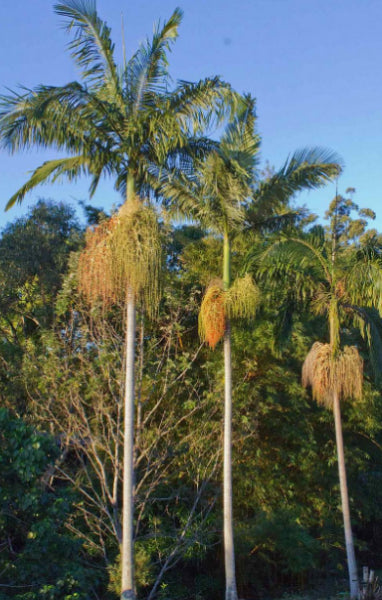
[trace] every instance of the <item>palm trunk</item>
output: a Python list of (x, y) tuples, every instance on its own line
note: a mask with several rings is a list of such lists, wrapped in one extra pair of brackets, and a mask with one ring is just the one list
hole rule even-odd
[(134, 551), (133, 528), (133, 495), (134, 483), (133, 460), (134, 436), (134, 375), (135, 341), (135, 300), (133, 291), (128, 288), (126, 307), (125, 372), (124, 417), (124, 453), (123, 476), (123, 508), (122, 521), (123, 525), (122, 542), (122, 579), (121, 600), (135, 600), (134, 577)]
[[(133, 527), (134, 511), (134, 472), (133, 468), (134, 460), (134, 412), (135, 390), (135, 375), (134, 371), (135, 361), (135, 347), (136, 323), (134, 290), (128, 285), (126, 300), (126, 324), (125, 347), (125, 382), (124, 405), (124, 450), (123, 473), (123, 496), (122, 519), (121, 594), (121, 600), (135, 600), (134, 563), (134, 531)], [(135, 197), (135, 188), (133, 176), (128, 175), (126, 184), (126, 203)]]
[[(359, 589), (358, 578), (353, 539), (350, 516), (349, 502), (346, 472), (341, 418), (340, 401), (337, 391), (333, 392), (333, 408), (335, 428), (337, 453), (342, 511), (343, 516), (345, 540), (350, 590), (350, 596), (351, 600), (359, 598)], [(333, 358), (335, 361), (340, 345), (340, 338), (338, 320), (338, 307), (337, 302), (333, 302), (330, 307), (329, 316), (330, 340), (333, 353)], [(335, 256), (335, 245), (332, 254), (332, 263), (334, 266)]]
[(338, 462), (339, 475), (341, 499), (344, 527), (346, 549), (350, 589), (350, 595), (351, 599), (355, 599), (359, 598), (359, 586), (352, 531), (350, 517), (349, 503), (346, 472), (345, 465), (344, 450), (341, 419), (340, 404), (338, 394), (336, 392), (333, 399), (333, 408), (335, 424), (336, 439)]
[[(223, 470), (223, 516), (224, 538), (225, 576), (225, 600), (237, 600), (237, 593), (235, 571), (234, 540), (233, 531), (232, 490), (232, 376), (231, 353), (231, 335), (229, 318), (227, 319), (224, 340), (224, 365), (225, 387), (224, 428), (224, 447)], [(230, 243), (228, 235), (224, 234), (224, 241), (223, 268), (223, 276), (224, 290), (227, 291), (230, 286)]]

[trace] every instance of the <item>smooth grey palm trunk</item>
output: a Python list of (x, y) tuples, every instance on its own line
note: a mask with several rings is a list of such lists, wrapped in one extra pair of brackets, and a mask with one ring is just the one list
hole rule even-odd
[(231, 338), (230, 323), (227, 318), (224, 340), (224, 356), (225, 390), (224, 427), (224, 450), (223, 473), (223, 514), (224, 536), (225, 576), (226, 583), (225, 594), (225, 600), (237, 600), (237, 595), (235, 571), (234, 541), (233, 530), (232, 491), (232, 375), (231, 352)]
[(123, 476), (123, 500), (122, 523), (122, 579), (121, 600), (135, 600), (134, 573), (134, 542), (133, 523), (134, 503), (133, 499), (134, 481), (133, 459), (134, 439), (134, 380), (135, 346), (135, 331), (136, 327), (135, 316), (135, 300), (133, 291), (129, 288), (127, 292), (126, 312), (125, 373), (124, 416), (124, 453)]
[[(233, 531), (233, 514), (232, 467), (232, 373), (231, 350), (231, 327), (229, 318), (227, 316), (225, 325), (224, 344), (224, 371), (225, 385), (224, 426), (223, 459), (223, 517), (224, 539), (225, 575), (225, 600), (237, 600), (237, 594), (235, 570), (234, 536)], [(231, 283), (231, 245), (227, 229), (223, 237), (223, 285), (226, 292), (229, 290)]]
[(336, 441), (341, 499), (344, 527), (346, 549), (350, 589), (350, 595), (351, 599), (355, 599), (359, 598), (359, 586), (357, 568), (355, 557), (353, 538), (351, 525), (349, 503), (345, 463), (343, 439), (341, 419), (340, 403), (338, 394), (334, 392), (333, 403), (333, 409), (335, 424)]

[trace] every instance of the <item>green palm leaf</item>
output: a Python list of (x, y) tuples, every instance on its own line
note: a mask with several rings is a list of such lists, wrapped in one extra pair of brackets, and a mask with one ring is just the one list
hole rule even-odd
[(184, 81), (180, 81), (174, 91), (165, 100), (168, 105), (168, 109), (174, 112), (178, 121), (184, 129), (188, 130), (193, 135), (212, 127), (220, 124), (227, 118), (232, 118), (241, 103), (239, 95), (233, 92), (230, 86), (218, 77), (208, 78), (194, 83)]
[(367, 345), (369, 352), (369, 357), (374, 376), (378, 384), (382, 382), (382, 373), (381, 369), (382, 361), (382, 326), (379, 313), (374, 308), (362, 307), (355, 305), (349, 305), (347, 308), (351, 310), (354, 322), (359, 329), (363, 338)]
[(73, 157), (48, 161), (44, 163), (35, 170), (29, 180), (11, 197), (6, 206), (7, 210), (16, 203), (21, 203), (27, 192), (44, 183), (57, 181), (58, 178), (64, 175), (71, 181), (75, 179), (80, 175), (87, 171), (88, 165), (86, 158), (82, 156)]
[(338, 155), (326, 149), (320, 148), (306, 148), (295, 152), (292, 156), (288, 158), (282, 168), (267, 180), (261, 182), (257, 190), (256, 194), (259, 199), (264, 199), (268, 198), (284, 204), (298, 192), (304, 189), (314, 189), (322, 186), (326, 184), (331, 180), (339, 176), (341, 172), (341, 161)]
[(98, 17), (95, 0), (67, 0), (66, 2), (55, 4), (55, 12), (67, 20), (66, 30), (70, 32), (74, 29), (74, 39), (69, 45), (74, 59), (81, 68), (84, 79), (97, 88), (106, 86), (112, 88), (114, 95), (120, 91), (120, 84), (113, 56), (114, 46), (110, 37), (110, 28)]
[(223, 158), (230, 163), (235, 171), (246, 179), (250, 180), (254, 178), (255, 174), (254, 170), (259, 160), (259, 153), (261, 140), (260, 136), (254, 133), (255, 123), (255, 100), (250, 96), (246, 94), (241, 108), (237, 113), (235, 117), (227, 126), (223, 134), (220, 145), (220, 152)]
[[(114, 106), (104, 102), (91, 93), (78, 83), (74, 82), (62, 87), (40, 86), (33, 90), (28, 90), (22, 95), (14, 92), (9, 96), (0, 97), (1, 110), (0, 114), (1, 144), (12, 152), (22, 149), (27, 149), (34, 146), (47, 147), (53, 145), (58, 148), (68, 151), (78, 151), (85, 145), (90, 146), (92, 140), (97, 140), (98, 147), (101, 143), (110, 144), (115, 142), (116, 136), (120, 137), (121, 124), (121, 116)], [(115, 131), (114, 136), (110, 135), (110, 131)]]
[(178, 35), (178, 28), (181, 22), (183, 13), (178, 7), (172, 15), (169, 20), (165, 22), (162, 28), (156, 27), (152, 40), (142, 44), (127, 64), (124, 79), (127, 85), (129, 99), (132, 104), (133, 113), (137, 113), (143, 106), (151, 106), (157, 95), (165, 93), (167, 89), (168, 79), (168, 68), (167, 53), (171, 48), (171, 43), (175, 41)]
[(365, 247), (358, 250), (352, 257), (352, 262), (347, 274), (346, 279), (347, 287), (352, 303), (369, 307), (374, 307), (378, 310), (380, 315), (382, 314), (382, 264), (381, 257), (375, 252), (370, 252), (370, 248)]

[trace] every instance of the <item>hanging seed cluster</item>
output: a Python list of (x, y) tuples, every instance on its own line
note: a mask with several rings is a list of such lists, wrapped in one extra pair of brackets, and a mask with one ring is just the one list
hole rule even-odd
[(224, 335), (225, 331), (225, 317), (224, 294), (221, 282), (217, 281), (210, 284), (202, 301), (199, 317), (199, 333), (201, 340), (206, 342), (213, 350)]
[(109, 221), (88, 232), (86, 240), (86, 246), (80, 258), (79, 273), (79, 289), (91, 303), (101, 300), (104, 306), (108, 306), (117, 300), (125, 298), (128, 290), (132, 290), (136, 296), (144, 298), (146, 310), (153, 317), (157, 310), (160, 294), (161, 244), (159, 227), (155, 211), (145, 205), (137, 199), (125, 204), (115, 216)]
[(231, 287), (226, 291), (223, 290), (223, 285), (221, 280), (216, 280), (210, 284), (203, 299), (199, 315), (199, 334), (202, 341), (206, 341), (213, 350), (224, 335), (226, 323), (226, 318), (244, 318), (248, 319), (254, 316), (259, 302), (259, 291), (249, 274), (243, 277), (236, 279)]
[(84, 295), (88, 302), (93, 305), (99, 301), (101, 301), (105, 307), (114, 302), (116, 298), (111, 274), (112, 266), (112, 258), (110, 250), (110, 239), (113, 231), (116, 225), (116, 218), (114, 215), (110, 220), (103, 222), (96, 227), (87, 229), (85, 239), (86, 243), (85, 247), (80, 256), (78, 266), (78, 284), (80, 292)]
[(252, 278), (248, 273), (243, 277), (236, 278), (232, 285), (225, 294), (225, 303), (227, 314), (230, 318), (239, 318), (250, 319), (255, 315), (260, 299), (260, 293)]
[(313, 397), (318, 403), (332, 408), (333, 400), (333, 393), (336, 392), (341, 400), (350, 398), (359, 399), (362, 394), (363, 368), (363, 362), (356, 347), (352, 346), (345, 346), (344, 350), (333, 356), (333, 349), (331, 345), (316, 342), (312, 347), (305, 360), (302, 371), (302, 385), (305, 387), (311, 387)]

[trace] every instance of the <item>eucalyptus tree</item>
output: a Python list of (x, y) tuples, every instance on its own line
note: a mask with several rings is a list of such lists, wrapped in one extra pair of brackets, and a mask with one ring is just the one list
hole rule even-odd
[[(263, 255), (260, 269), (267, 279), (272, 279), (275, 286), (285, 285), (290, 288), (291, 279), (296, 302), (308, 306), (313, 313), (325, 315), (327, 322), (329, 343), (315, 342), (304, 361), (302, 372), (302, 382), (305, 387), (311, 387), (313, 398), (319, 403), (333, 410), (334, 417), (340, 489), (351, 599), (359, 597), (359, 586), (351, 523), (343, 441), (340, 401), (351, 398), (358, 399), (362, 396), (363, 362), (357, 347), (344, 345), (345, 329), (351, 325), (359, 329), (369, 347), (371, 363), (376, 377), (380, 377), (382, 356), (382, 329), (380, 321), (382, 306), (382, 262), (372, 243), (355, 245), (350, 243), (363, 234), (367, 223), (366, 219), (350, 220), (350, 210), (358, 210), (357, 205), (337, 194), (326, 216), (331, 219), (326, 231), (320, 226), (313, 227), (310, 233), (297, 236), (286, 236), (273, 244)], [(359, 210), (361, 217), (373, 217), (372, 212)]]
[[(42, 183), (54, 182), (63, 177), (71, 181), (83, 175), (90, 175), (90, 194), (94, 193), (102, 176), (113, 177), (116, 188), (131, 207), (117, 223), (119, 234), (130, 223), (152, 223), (145, 230), (145, 249), (147, 244), (149, 232), (157, 229), (153, 224), (153, 213), (149, 212), (146, 218), (144, 209), (157, 186), (158, 177), (163, 165), (187, 163), (190, 152), (200, 155), (210, 144), (203, 134), (205, 127), (225, 116), (235, 103), (231, 89), (217, 78), (205, 79), (195, 83), (181, 82), (172, 88), (168, 70), (168, 54), (177, 36), (183, 12), (177, 8), (168, 20), (156, 28), (151, 42), (147, 39), (120, 69), (114, 60), (114, 47), (107, 24), (98, 17), (94, 0), (68, 0), (55, 6), (56, 13), (65, 19), (67, 31), (73, 35), (69, 46), (73, 59), (80, 68), (82, 81), (75, 81), (62, 86), (40, 86), (35, 89), (12, 93), (1, 98), (0, 135), (2, 143), (11, 153), (34, 147), (59, 149), (70, 156), (44, 162), (9, 200), (7, 208), (23, 200), (26, 194)], [(124, 481), (122, 598), (134, 598), (133, 551), (133, 458), (135, 305), (136, 299), (150, 279), (148, 272), (139, 279), (137, 263), (130, 269), (128, 263), (134, 255), (129, 251), (123, 264), (123, 251), (119, 245), (119, 283), (124, 282), (124, 296), (126, 304), (126, 357), (124, 463)], [(108, 232), (107, 226), (97, 235), (100, 248), (105, 245)], [(97, 233), (90, 245), (96, 246)]]
[(224, 396), (223, 504), (224, 546), (226, 587), (225, 600), (237, 600), (237, 592), (235, 570), (232, 499), (232, 373), (231, 350), (231, 318), (253, 318), (259, 299), (259, 291), (249, 274), (232, 279), (231, 270), (232, 243), (235, 238), (251, 230), (258, 231), (278, 227), (296, 217), (296, 213), (287, 209), (287, 200), (300, 189), (318, 187), (337, 175), (340, 169), (335, 155), (321, 149), (310, 149), (297, 152), (288, 159), (282, 168), (265, 181), (261, 181), (257, 170), (261, 138), (255, 131), (255, 102), (251, 95), (246, 95), (234, 119), (227, 126), (220, 140), (207, 156), (199, 160), (191, 177), (173, 171), (173, 178), (164, 175), (163, 192), (177, 212), (199, 223), (208, 231), (222, 240), (222, 278), (211, 281), (202, 302), (199, 318), (199, 330), (201, 337), (213, 348), (224, 337)]

